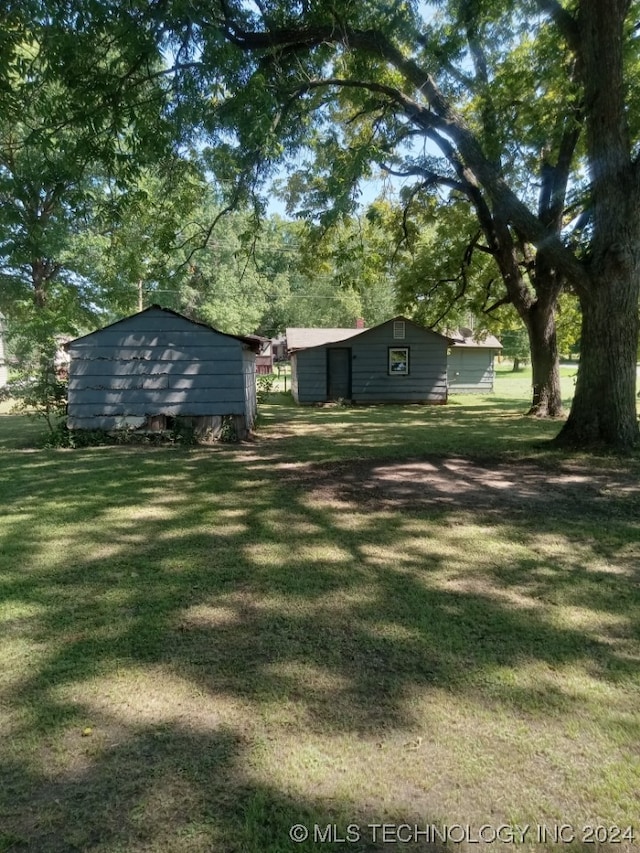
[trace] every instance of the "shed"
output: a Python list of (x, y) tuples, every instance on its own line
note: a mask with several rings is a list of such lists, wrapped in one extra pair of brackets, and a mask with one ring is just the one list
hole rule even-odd
[(450, 339), (423, 327), (400, 315), (373, 328), (327, 329), (287, 329), (287, 344), (291, 358), (292, 393), (298, 403), (311, 404), (346, 399), (358, 403), (447, 403), (447, 351)]
[(473, 393), (490, 393), (494, 390), (495, 369), (494, 364), (495, 356), (502, 348), (500, 341), (492, 335), (486, 334), (475, 337), (471, 329), (463, 328), (449, 334), (452, 341), (448, 363), (448, 376), (449, 390), (450, 394)]
[(145, 310), (69, 342), (65, 346), (70, 356), (68, 400), (68, 428), (73, 429), (117, 429), (124, 428), (157, 430), (171, 427), (175, 418), (186, 419), (198, 434), (218, 434), (224, 417), (232, 418), (237, 436), (244, 437), (254, 424), (256, 410), (256, 355), (262, 339), (255, 336), (239, 336), (227, 334), (168, 309), (153, 305)]

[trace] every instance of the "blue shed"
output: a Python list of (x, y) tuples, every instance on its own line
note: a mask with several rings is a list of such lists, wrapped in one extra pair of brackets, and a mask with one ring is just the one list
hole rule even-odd
[(238, 437), (244, 437), (254, 424), (256, 410), (256, 355), (261, 341), (259, 337), (229, 335), (168, 309), (154, 305), (141, 312), (67, 343), (65, 347), (69, 353), (68, 428), (73, 429), (142, 429), (157, 430), (167, 428), (175, 418), (188, 419), (198, 434), (220, 432), (223, 417), (231, 417)]
[(449, 352), (448, 371), (449, 394), (479, 393), (489, 393), (494, 390), (495, 368), (494, 364), (495, 358), (502, 348), (500, 341), (492, 335), (486, 334), (475, 336), (470, 329), (464, 328), (450, 334), (453, 344)]
[(296, 402), (310, 404), (346, 399), (358, 403), (447, 403), (447, 354), (449, 339), (404, 317), (400, 316), (368, 329), (287, 329), (287, 344), (291, 358), (292, 392)]

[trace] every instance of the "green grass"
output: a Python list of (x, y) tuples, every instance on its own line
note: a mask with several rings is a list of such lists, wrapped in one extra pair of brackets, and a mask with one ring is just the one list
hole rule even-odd
[[(0, 414), (0, 727), (0, 851), (34, 851), (278, 853), (291, 850), (426, 850), (425, 843), (382, 846), (367, 823), (409, 823), (424, 826), (532, 824), (522, 849), (551, 849), (535, 840), (534, 825), (571, 824), (578, 838), (562, 851), (608, 849), (580, 843), (583, 824), (637, 825), (640, 782), (640, 545), (640, 458), (568, 457), (548, 446), (559, 425), (526, 419), (527, 376), (500, 374), (495, 396), (454, 398), (448, 407), (297, 408), (282, 394), (265, 405), (257, 442), (209, 449), (118, 447), (67, 451), (37, 450), (41, 426), (22, 416)], [(362, 827), (358, 843), (291, 843), (287, 831), (297, 823)], [(451, 841), (448, 850), (479, 849)], [(573, 379), (563, 378), (569, 399)]]

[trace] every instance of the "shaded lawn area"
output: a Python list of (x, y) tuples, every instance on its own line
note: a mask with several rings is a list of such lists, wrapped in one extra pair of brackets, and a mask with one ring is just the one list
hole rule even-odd
[[(0, 415), (0, 621), (0, 851), (208, 851), (266, 853), (294, 850), (440, 850), (424, 841), (384, 846), (366, 823), (416, 823), (419, 827), (531, 825), (521, 849), (552, 849), (537, 839), (535, 825), (571, 824), (577, 838), (558, 850), (638, 849), (640, 772), (640, 459), (565, 457), (544, 443), (559, 427), (522, 418), (523, 400), (500, 388), (495, 398), (458, 398), (448, 407), (297, 409), (278, 396), (265, 406), (258, 441), (240, 446), (203, 449), (113, 447), (71, 451), (33, 450), (34, 426), (23, 418)], [(350, 822), (361, 826), (359, 842), (291, 843), (287, 830), (297, 824), (334, 824), (339, 837)], [(636, 840), (595, 847), (582, 830), (584, 824), (635, 825)], [(447, 849), (478, 849), (479, 844), (450, 842)]]

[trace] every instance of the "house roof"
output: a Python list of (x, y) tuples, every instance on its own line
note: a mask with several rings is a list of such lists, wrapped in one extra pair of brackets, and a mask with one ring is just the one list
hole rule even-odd
[(286, 333), (288, 351), (292, 351), (320, 346), (345, 340), (361, 335), (365, 335), (373, 330), (396, 321), (402, 321), (410, 324), (428, 333), (445, 339), (451, 342), (451, 338), (421, 325), (410, 319), (401, 315), (389, 319), (375, 326), (362, 328), (332, 328), (328, 329), (316, 328), (287, 328)]
[(481, 334), (475, 337), (471, 329), (465, 328), (446, 333), (451, 340), (454, 347), (476, 348), (491, 349), (502, 349), (502, 344), (496, 337), (490, 334)]
[(98, 329), (92, 332), (69, 341), (62, 346), (65, 350), (69, 348), (78, 341), (85, 340), (93, 335), (97, 335), (106, 329), (111, 328), (129, 320), (155, 310), (164, 312), (173, 315), (194, 325), (200, 326), (213, 332), (224, 336), (238, 340), (250, 346), (254, 352), (259, 352), (262, 342), (268, 339), (255, 335), (247, 335), (245, 336), (235, 335), (223, 332), (203, 322), (194, 320), (168, 308), (153, 304), (144, 310), (128, 316)]

